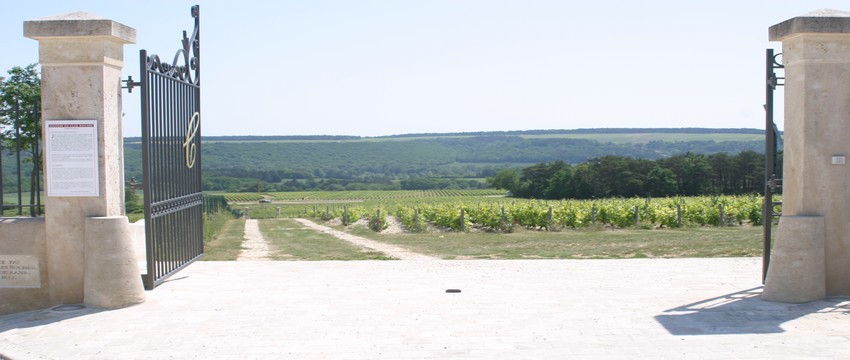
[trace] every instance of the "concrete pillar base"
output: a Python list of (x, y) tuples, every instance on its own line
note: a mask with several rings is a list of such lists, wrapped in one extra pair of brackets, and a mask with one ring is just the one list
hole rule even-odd
[(775, 244), (771, 255), (769, 268), (762, 296), (763, 300), (795, 303), (806, 302), (820, 299), (826, 296), (826, 281), (824, 219), (818, 216), (783, 216), (780, 220)]
[(132, 230), (127, 218), (123, 216), (86, 218), (85, 242), (84, 301), (86, 305), (111, 309), (124, 307), (144, 302), (145, 294), (136, 256)]

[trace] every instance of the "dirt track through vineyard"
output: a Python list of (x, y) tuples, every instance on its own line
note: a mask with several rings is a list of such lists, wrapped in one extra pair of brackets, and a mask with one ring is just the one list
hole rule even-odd
[(249, 219), (245, 221), (244, 239), (243, 244), (244, 248), (237, 257), (237, 261), (266, 261), (271, 260), (269, 256), (269, 247), (267, 242), (264, 238), (259, 228), (258, 221), (255, 219)]
[(371, 240), (361, 237), (353, 235), (340, 231), (335, 230), (329, 227), (317, 224), (307, 219), (299, 218), (294, 219), (294, 220), (311, 229), (331, 235), (355, 245), (381, 252), (387, 255), (400, 260), (437, 260), (437, 258), (422, 254), (416, 253), (400, 247)]

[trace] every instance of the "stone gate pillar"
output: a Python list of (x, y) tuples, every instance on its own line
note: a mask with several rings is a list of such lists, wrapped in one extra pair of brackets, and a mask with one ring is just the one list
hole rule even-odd
[[(132, 249), (122, 227), (129, 226), (127, 218), (123, 216), (123, 140), (121, 116), (121, 73), (123, 65), (123, 45), (135, 42), (136, 32), (133, 28), (83, 12), (62, 15), (24, 22), (24, 36), (39, 41), (39, 60), (42, 71), (42, 120), (47, 121), (95, 120), (97, 131), (97, 190), (83, 196), (51, 195), (51, 176), (55, 180), (57, 175), (50, 172), (51, 165), (49, 156), (45, 165), (45, 186), (47, 191), (45, 216), (49, 292), (51, 304), (82, 303), (104, 307), (119, 307), (143, 301), (144, 294), (136, 265), (136, 274), (130, 278), (127, 255), (118, 254), (128, 246)], [(52, 140), (45, 137), (45, 145)]]
[(781, 218), (763, 294), (764, 299), (791, 302), (803, 302), (818, 299), (828, 295), (850, 295), (850, 163), (847, 159), (850, 155), (850, 13), (836, 10), (821, 10), (799, 16), (770, 27), (769, 40), (782, 42), (782, 58), (785, 68), (785, 90), (783, 202)]

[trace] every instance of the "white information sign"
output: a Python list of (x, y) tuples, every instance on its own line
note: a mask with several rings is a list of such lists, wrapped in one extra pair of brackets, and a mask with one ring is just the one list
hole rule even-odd
[(72, 197), (99, 196), (99, 186), (97, 124), (97, 120), (45, 120), (45, 138), (46, 169), (47, 196), (67, 196)]

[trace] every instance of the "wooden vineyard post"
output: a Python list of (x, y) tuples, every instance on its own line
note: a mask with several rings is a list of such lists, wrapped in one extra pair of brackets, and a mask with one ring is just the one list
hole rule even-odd
[(460, 214), (460, 231), (464, 232), (466, 230), (465, 227), (465, 212), (463, 208), (462, 207)]
[(677, 221), (678, 227), (680, 227), (681, 228), (683, 224), (682, 221), (682, 209), (681, 204), (677, 204)]
[(634, 216), (635, 226), (637, 226), (640, 220), (639, 210), (639, 206), (636, 205), (635, 208), (634, 212)]

